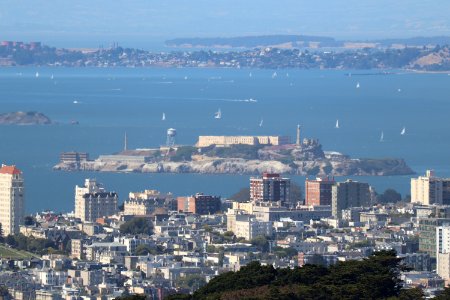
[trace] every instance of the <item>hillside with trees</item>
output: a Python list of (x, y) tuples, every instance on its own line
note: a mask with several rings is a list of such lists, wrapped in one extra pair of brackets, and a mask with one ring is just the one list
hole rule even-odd
[[(237, 272), (227, 272), (214, 278), (192, 295), (183, 295), (179, 294), (168, 297), (169, 300), (182, 299), (186, 300), (239, 299), (275, 299), (279, 300), (298, 299), (391, 299), (425, 299), (422, 290), (417, 288), (411, 289), (403, 289), (399, 274), (404, 268), (401, 263), (401, 259), (397, 258), (395, 251), (380, 251), (365, 259), (360, 261), (355, 260), (343, 262), (327, 267), (316, 265), (306, 265), (300, 268), (290, 269), (276, 269), (271, 266), (263, 266), (258, 262), (253, 262), (242, 268)], [(443, 298), (448, 291), (444, 291), (440, 299), (449, 299)]]

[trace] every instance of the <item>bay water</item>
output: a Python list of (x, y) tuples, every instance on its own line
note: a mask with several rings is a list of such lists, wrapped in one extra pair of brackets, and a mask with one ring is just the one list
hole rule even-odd
[[(123, 149), (125, 131), (128, 135), (128, 148), (149, 148), (165, 144), (167, 128), (176, 128), (176, 144), (195, 144), (199, 135), (290, 135), (295, 141), (296, 125), (302, 124), (302, 137), (318, 138), (326, 150), (338, 151), (354, 157), (382, 158), (387, 157), (403, 158), (417, 173), (422, 174), (427, 169), (435, 169), (437, 176), (450, 176), (450, 78), (447, 74), (415, 73), (394, 70), (384, 74), (371, 71), (333, 70), (275, 70), (179, 68), (102, 68), (13, 67), (0, 69), (0, 113), (16, 111), (39, 111), (50, 117), (56, 124), (45, 126), (0, 126), (0, 163), (17, 165), (24, 173), (26, 184), (26, 206), (28, 213), (49, 209), (56, 211), (72, 211), (74, 206), (74, 186), (83, 184), (85, 178), (95, 177), (109, 190), (117, 191), (122, 202), (130, 191), (156, 189), (182, 196), (200, 192), (227, 197), (249, 184), (249, 175), (167, 174), (136, 174), (77, 172), (57, 172), (52, 170), (62, 151), (87, 151), (93, 159), (102, 154), (115, 153)], [(379, 193), (392, 186), (404, 195), (409, 193), (410, 176), (362, 177), (353, 179), (370, 183)], [(305, 178), (301, 176), (289, 176), (303, 187)], [(214, 113), (221, 109), (222, 119), (214, 119)], [(399, 134), (404, 126), (407, 134)], [(380, 142), (381, 131), (384, 135), (384, 141)], [(340, 129), (334, 128), (338, 119)], [(160, 120), (164, 112), (166, 121)]]

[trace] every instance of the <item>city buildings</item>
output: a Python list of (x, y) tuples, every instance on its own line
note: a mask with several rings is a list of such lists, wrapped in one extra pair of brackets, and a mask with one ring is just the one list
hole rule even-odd
[(331, 205), (332, 201), (332, 187), (335, 183), (334, 179), (335, 178), (331, 179), (327, 177), (322, 178), (316, 178), (315, 180), (307, 179), (305, 182), (305, 205), (309, 206), (324, 205)]
[(179, 212), (188, 212), (196, 214), (204, 215), (209, 214), (213, 214), (217, 212), (221, 209), (221, 202), (220, 197), (216, 196), (205, 195), (202, 193), (198, 193), (192, 196), (182, 197), (177, 197), (178, 209)]
[(290, 178), (282, 178), (279, 174), (263, 173), (262, 177), (250, 177), (250, 201), (255, 202), (261, 202), (265, 201), (274, 202), (280, 201), (282, 204), (291, 205), (290, 190)]
[(443, 178), (435, 177), (434, 171), (428, 169), (425, 176), (420, 176), (417, 178), (411, 178), (411, 202), (415, 203), (419, 203), (424, 205), (439, 204), (443, 204), (445, 205), (450, 204), (450, 178)]
[(19, 233), (19, 225), (23, 224), (24, 218), (24, 181), (21, 170), (13, 166), (2, 165), (0, 169), (0, 221), (4, 236)]
[(208, 147), (212, 145), (219, 146), (245, 145), (271, 145), (276, 146), (281, 145), (290, 144), (290, 136), (200, 136), (196, 145), (198, 147)]
[(108, 192), (100, 185), (99, 185), (95, 179), (86, 179), (84, 187), (75, 186), (75, 217), (81, 219), (82, 222), (95, 222), (99, 218), (117, 213), (117, 209), (118, 197), (116, 193), (112, 192)]
[(174, 200), (171, 194), (163, 194), (155, 190), (146, 190), (142, 192), (129, 192), (129, 198), (124, 203), (124, 215), (148, 215), (155, 211), (156, 208), (166, 208), (169, 210), (173, 210), (172, 203)]
[(342, 214), (342, 210), (348, 208), (353, 207), (368, 206), (370, 203), (370, 189), (368, 184), (350, 180), (343, 182), (339, 182), (332, 186), (332, 213), (333, 217), (341, 219)]
[(442, 225), (436, 227), (436, 266), (437, 274), (446, 281), (450, 280), (450, 223), (445, 223)]

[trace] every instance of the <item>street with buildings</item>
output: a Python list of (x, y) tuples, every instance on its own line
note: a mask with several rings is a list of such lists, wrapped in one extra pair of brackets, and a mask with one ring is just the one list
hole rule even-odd
[(236, 271), (255, 260), (264, 265), (272, 265), (277, 268), (293, 268), (311, 264), (332, 265), (342, 261), (361, 260), (379, 250), (394, 250), (408, 268), (400, 275), (405, 287), (421, 287), (427, 296), (433, 296), (445, 287), (450, 279), (450, 179), (437, 177), (432, 171), (411, 180), (411, 201), (406, 201), (393, 191), (378, 194), (368, 183), (349, 180), (340, 183), (331, 177), (310, 178), (306, 180), (304, 196), (294, 196), (290, 179), (279, 174), (265, 173), (260, 176), (249, 177), (247, 199), (223, 199), (218, 195), (206, 195), (197, 190), (191, 195), (175, 195), (152, 189), (141, 191), (130, 191), (129, 195), (117, 195), (110, 187), (90, 178), (74, 185), (74, 212), (62, 212), (44, 211), (25, 217), (26, 185), (22, 172), (15, 166), (3, 165), (0, 169), (0, 218), (2, 229), (0, 288), (5, 299), (98, 299), (113, 299), (122, 295), (145, 294), (150, 299), (161, 299), (175, 293), (191, 293), (219, 274), (229, 271)]

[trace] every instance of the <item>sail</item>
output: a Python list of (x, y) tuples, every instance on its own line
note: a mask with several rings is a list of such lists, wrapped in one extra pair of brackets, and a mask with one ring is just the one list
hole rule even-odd
[(403, 135), (405, 135), (406, 131), (406, 129), (404, 126), (400, 134)]
[(162, 119), (163, 121), (166, 120), (166, 116), (164, 112), (162, 115)]
[(336, 123), (335, 128), (337, 128), (338, 130), (339, 126), (339, 120), (337, 120)]

